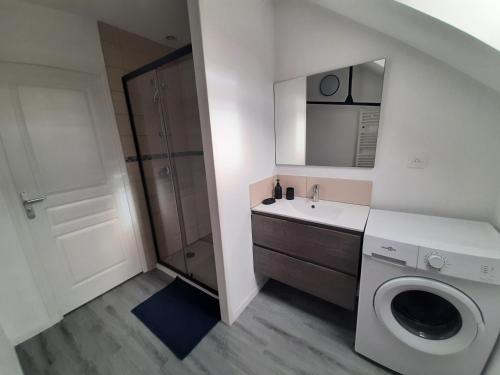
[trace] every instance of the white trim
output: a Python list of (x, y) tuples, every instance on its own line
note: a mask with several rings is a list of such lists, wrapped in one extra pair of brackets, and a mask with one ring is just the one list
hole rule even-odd
[(22, 334), (14, 337), (10, 339), (11, 344), (14, 346), (18, 345), (27, 340), (37, 335), (50, 328), (59, 322), (63, 319), (63, 316), (59, 316), (61, 317), (57, 318), (47, 321), (46, 323), (39, 326), (38, 327), (22, 333)]
[(232, 314), (230, 314), (228, 325), (231, 326), (239, 317), (248, 306), (254, 298), (258, 295), (260, 291), (268, 280), (268, 278), (264, 278), (257, 282), (257, 286), (251, 291), (239, 306)]
[(184, 281), (198, 289), (211, 296), (217, 299), (219, 299), (219, 297), (195, 283), (178, 273), (161, 264), (157, 263), (156, 267), (157, 269), (174, 278), (177, 277), (181, 278)]
[(0, 327), (0, 374), (19, 375), (24, 375), (19, 361), (13, 346), (7, 337), (1, 326)]
[[(58, 321), (62, 319), (62, 315), (59, 310), (57, 302), (47, 276), (47, 271), (43, 265), (41, 258), (41, 254), (35, 247), (31, 233), (24, 219), (25, 214), (19, 203), (19, 197), (15, 188), (11, 173), (7, 164), (5, 151), (1, 139), (0, 142), (0, 181), (3, 181), (0, 185), (0, 194), (4, 195), (6, 205), (16, 230), (16, 235), (23, 253), (24, 258), (35, 283), (48, 316), (47, 325), (50, 326), (52, 321)], [(24, 334), (19, 337), (24, 337)]]
[(224, 259), (220, 223), (217, 187), (216, 181), (212, 140), (206, 78), (204, 62), (203, 37), (201, 29), (200, 4), (200, 0), (187, 0), (191, 37), (191, 41), (193, 48), (193, 60), (195, 71), (195, 75), (202, 140), (204, 155), (205, 170), (206, 174), (212, 234), (213, 240), (220, 308), (221, 312), (221, 319), (224, 323), (229, 324), (230, 306), (228, 294), (228, 287), (226, 278), (227, 268)]

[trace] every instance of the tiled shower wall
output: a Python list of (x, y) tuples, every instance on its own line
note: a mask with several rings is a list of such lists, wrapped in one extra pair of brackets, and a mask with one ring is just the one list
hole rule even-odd
[[(173, 49), (99, 21), (99, 31), (114, 109), (122, 146), (126, 158), (133, 158), (136, 154), (124, 93), (121, 77), (134, 70), (173, 51)], [(139, 216), (139, 225), (146, 257), (147, 266), (149, 269), (154, 267), (156, 263), (156, 258), (147, 211), (144, 191), (142, 185), (137, 161), (127, 161), (127, 167), (130, 183), (128, 191), (130, 204), (135, 206)]]

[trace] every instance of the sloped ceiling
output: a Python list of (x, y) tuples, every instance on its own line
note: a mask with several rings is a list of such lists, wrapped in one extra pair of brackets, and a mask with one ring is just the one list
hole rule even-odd
[(310, 0), (310, 1), (403, 42), (434, 57), (463, 72), (496, 91), (500, 93), (500, 52), (491, 46), (464, 32), (422, 12), (393, 0)]
[[(170, 47), (177, 48), (190, 42), (189, 24), (187, 6), (187, 0), (25, 0), (32, 3), (69, 12), (105, 22), (117, 27), (144, 37)], [(175, 35), (178, 40), (172, 41), (164, 39), (168, 35)]]
[(497, 0), (477, 0), (473, 1), (467, 0), (394, 0), (444, 22), (474, 37), (500, 51), (500, 24), (499, 20), (500, 14), (500, 2)]

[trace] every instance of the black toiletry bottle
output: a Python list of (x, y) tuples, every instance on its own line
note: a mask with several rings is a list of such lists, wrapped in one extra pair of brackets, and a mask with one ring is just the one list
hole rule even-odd
[(277, 179), (277, 181), (276, 185), (274, 189), (274, 198), (277, 199), (282, 199), (282, 188), (279, 182), (279, 179)]

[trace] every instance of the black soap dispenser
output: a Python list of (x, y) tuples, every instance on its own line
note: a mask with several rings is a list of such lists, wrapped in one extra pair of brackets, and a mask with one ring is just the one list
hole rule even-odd
[(282, 199), (282, 188), (279, 182), (279, 178), (278, 177), (276, 185), (274, 189), (274, 198), (277, 199)]

